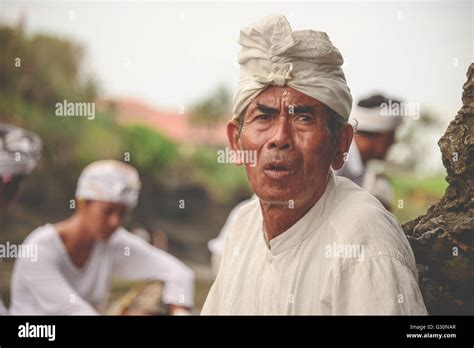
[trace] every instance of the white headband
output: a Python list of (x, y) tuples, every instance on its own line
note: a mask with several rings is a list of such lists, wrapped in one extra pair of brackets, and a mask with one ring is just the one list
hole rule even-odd
[(380, 132), (393, 131), (401, 124), (402, 120), (402, 116), (397, 116), (383, 115), (380, 107), (367, 108), (358, 106), (353, 109), (349, 120), (355, 120), (357, 125), (356, 128), (357, 130), (376, 133)]
[(241, 30), (239, 42), (242, 48), (239, 54), (240, 77), (234, 98), (233, 109), (233, 119), (237, 121), (243, 111), (257, 95), (270, 85), (289, 86), (325, 104), (347, 121), (351, 110), (352, 98), (342, 69), (343, 59), (339, 51), (331, 42), (325, 32), (311, 30), (293, 31), (285, 17), (280, 15), (267, 17), (255, 24)]
[(131, 208), (136, 206), (141, 185), (138, 173), (135, 168), (121, 162), (113, 160), (103, 160), (94, 162), (87, 166), (82, 172), (79, 178), (76, 193), (76, 198), (81, 199), (103, 201), (117, 203), (121, 203)]

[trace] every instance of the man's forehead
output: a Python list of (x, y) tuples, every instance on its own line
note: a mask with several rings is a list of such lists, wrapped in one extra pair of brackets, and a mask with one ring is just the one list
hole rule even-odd
[(277, 108), (281, 106), (283, 101), (285, 106), (322, 106), (323, 104), (319, 101), (307, 95), (288, 86), (271, 86), (267, 88), (255, 98), (249, 106), (252, 109), (254, 109), (261, 105)]

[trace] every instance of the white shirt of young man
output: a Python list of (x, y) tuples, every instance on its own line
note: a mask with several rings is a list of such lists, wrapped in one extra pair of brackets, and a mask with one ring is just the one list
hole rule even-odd
[(86, 263), (82, 268), (76, 267), (72, 262), (59, 235), (53, 225), (48, 224), (38, 228), (27, 237), (24, 244), (38, 245), (38, 256), (36, 262), (26, 259), (17, 259), (12, 276), (10, 315), (43, 315), (54, 314), (63, 315), (72, 314), (79, 315), (83, 314), (88, 315), (98, 314), (105, 309), (112, 276), (134, 280), (145, 279), (165, 281), (163, 299), (164, 303), (191, 307), (193, 303), (194, 275), (192, 271), (175, 257), (148, 244), (139, 237), (132, 234), (122, 228), (116, 230), (109, 240), (96, 242)]
[(201, 314), (268, 314), (272, 315), (297, 314), (427, 314), (417, 282), (417, 271), (413, 253), (401, 227), (395, 218), (371, 195), (346, 178), (330, 176), (325, 193), (311, 209), (295, 224), (283, 233), (267, 243), (264, 237), (262, 216), (259, 200), (253, 200), (239, 210), (239, 216), (227, 238), (220, 268), (216, 279), (207, 297)]

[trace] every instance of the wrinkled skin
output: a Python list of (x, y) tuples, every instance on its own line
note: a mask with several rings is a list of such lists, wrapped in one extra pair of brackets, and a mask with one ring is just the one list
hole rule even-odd
[(332, 142), (330, 131), (327, 126), (328, 108), (319, 101), (289, 87), (269, 86), (250, 103), (245, 112), (242, 128), (239, 135), (239, 124), (235, 122), (228, 122), (228, 137), (232, 150), (256, 151), (257, 162), (255, 166), (245, 163), (246, 173), (252, 189), (260, 199), (267, 236), (269, 240), (279, 235), (299, 220), (317, 201), (325, 191), (330, 168), (339, 169), (344, 163), (344, 153), (348, 151), (353, 135), (352, 126), (346, 125), (339, 131), (337, 145)]

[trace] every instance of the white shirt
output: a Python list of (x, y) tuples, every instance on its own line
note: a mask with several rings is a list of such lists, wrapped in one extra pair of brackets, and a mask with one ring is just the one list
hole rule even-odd
[(211, 239), (208, 243), (208, 248), (211, 253), (211, 267), (212, 275), (215, 277), (219, 268), (221, 258), (224, 246), (224, 243), (227, 236), (234, 223), (235, 223), (238, 215), (238, 210), (252, 199), (256, 199), (256, 195), (252, 195), (250, 199), (245, 200), (236, 205), (229, 214), (228, 217), (217, 238)]
[(360, 152), (355, 141), (353, 141), (349, 149), (347, 156), (347, 160), (344, 164), (342, 168), (334, 172), (339, 176), (343, 176), (348, 178), (361, 187), (363, 186), (364, 178), (366, 169), (362, 160)]
[(253, 200), (239, 210), (239, 215), (226, 241), (220, 269), (203, 307), (202, 314), (427, 314), (417, 282), (417, 272), (414, 256), (403, 231), (393, 215), (386, 210), (374, 197), (347, 179), (331, 175), (325, 193), (303, 218), (283, 233), (272, 240), (266, 245), (263, 230), (263, 221), (259, 200)]
[(140, 238), (119, 227), (107, 241), (95, 242), (86, 264), (80, 269), (74, 265), (59, 235), (53, 225), (48, 224), (38, 228), (29, 235), (23, 244), (37, 245), (38, 257), (36, 263), (28, 259), (16, 259), (12, 276), (10, 313), (14, 315), (76, 314), (97, 314), (104, 309), (108, 298), (109, 288), (112, 276), (126, 278), (132, 280), (144, 279), (163, 280), (165, 284), (163, 298), (163, 303), (176, 304), (191, 307), (193, 303), (194, 275), (192, 271), (176, 258), (148, 244)]

